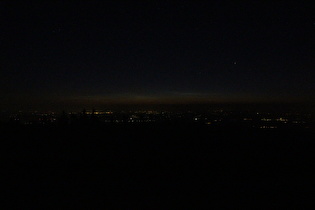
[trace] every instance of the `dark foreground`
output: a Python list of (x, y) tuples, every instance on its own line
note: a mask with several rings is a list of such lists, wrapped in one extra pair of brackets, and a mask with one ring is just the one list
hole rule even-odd
[[(246, 207), (252, 209), (281, 209), (288, 205), (300, 207), (306, 203), (307, 197), (314, 188), (312, 172), (315, 162), (314, 155), (315, 143), (314, 132), (305, 130), (266, 130), (219, 128), (213, 128), (197, 125), (146, 124), (142, 125), (119, 125), (70, 127), (72, 126), (54, 127), (1, 126), (1, 147), (3, 151), (5, 163), (3, 169), (5, 189), (5, 198), (12, 208), (17, 205), (25, 209), (177, 209), (169, 206), (174, 202), (188, 209), (198, 209), (197, 205), (210, 207), (240, 209)], [(192, 208), (187, 206), (193, 204)]]

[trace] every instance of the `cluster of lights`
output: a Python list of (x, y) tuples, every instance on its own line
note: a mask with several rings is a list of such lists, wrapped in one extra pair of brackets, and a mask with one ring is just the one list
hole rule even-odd
[(278, 127), (276, 126), (260, 126), (260, 129), (276, 129)]
[(283, 122), (288, 122), (288, 119), (282, 118), (283, 117), (276, 119), (276, 121)]
[(272, 119), (266, 118), (262, 118), (261, 121), (272, 121)]

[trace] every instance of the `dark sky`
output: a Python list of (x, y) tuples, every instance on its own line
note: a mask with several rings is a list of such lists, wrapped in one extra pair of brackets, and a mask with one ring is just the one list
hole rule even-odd
[(50, 1), (27, 2), (1, 1), (0, 6), (0, 53), (0, 90), (2, 107), (19, 106), (51, 106), (75, 104), (79, 105), (86, 104), (94, 105), (110, 103), (172, 103), (280, 101), (315, 100), (315, 10), (310, 1), (277, 1), (273, 2), (261, 1), (251, 1), (240, 3), (229, 1), (171, 1), (114, 1), (110, 2), (96, 1)]

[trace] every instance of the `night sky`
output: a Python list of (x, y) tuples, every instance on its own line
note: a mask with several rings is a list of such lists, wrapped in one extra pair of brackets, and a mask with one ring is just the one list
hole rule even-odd
[(228, 1), (160, 1), (135, 2), (127, 1), (98, 2), (94, 1), (60, 1), (50, 2), (46, 1), (28, 2), (0, 1), (0, 29), (0, 82), (1, 108), (18, 107), (42, 107), (97, 106), (109, 104), (153, 104), (239, 102), (288, 101), (315, 101), (315, 8), (310, 2), (294, 1), (257, 2), (253, 1), (239, 3)]

